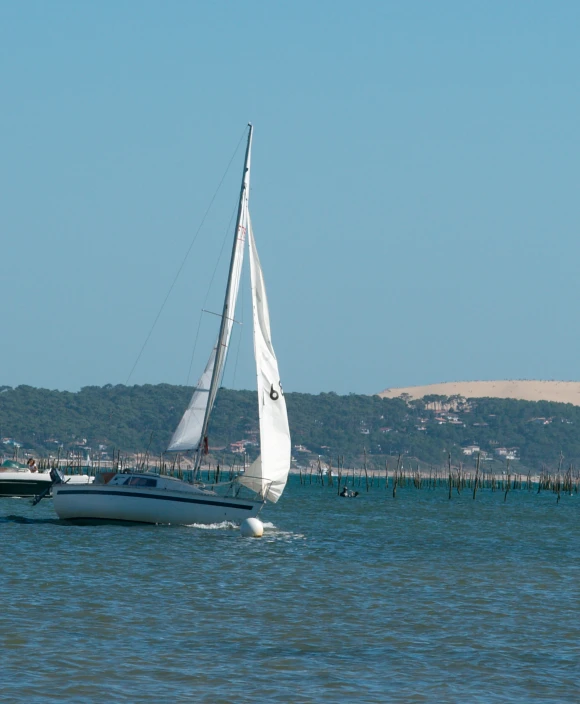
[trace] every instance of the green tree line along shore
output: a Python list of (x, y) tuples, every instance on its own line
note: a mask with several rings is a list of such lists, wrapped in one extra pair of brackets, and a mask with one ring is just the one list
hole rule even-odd
[[(449, 452), (454, 461), (472, 462), (474, 456), (463, 453), (470, 445), (491, 459), (505, 462), (506, 451), (523, 466), (539, 469), (544, 465), (557, 465), (562, 455), (568, 465), (580, 460), (580, 407), (568, 404), (487, 398), (468, 400), (435, 396), (413, 401), (407, 398), (383, 399), (379, 397), (353, 394), (341, 396), (331, 392), (318, 394), (287, 393), (286, 397), (295, 458), (300, 465), (319, 455), (326, 461), (342, 457), (345, 463), (358, 462), (365, 451), (371, 466), (381, 466), (384, 456), (401, 455), (435, 465), (445, 464)], [(0, 434), (4, 455), (12, 454), (18, 443), (21, 453), (28, 449), (43, 456), (91, 449), (93, 457), (100, 452), (150, 452), (153, 456), (163, 452), (193, 392), (188, 386), (161, 385), (85, 387), (76, 393), (33, 388), (29, 386), (0, 387)], [(255, 456), (258, 425), (256, 392), (222, 389), (218, 395), (209, 430), (209, 448), (231, 459), (229, 444), (246, 440), (249, 459)]]

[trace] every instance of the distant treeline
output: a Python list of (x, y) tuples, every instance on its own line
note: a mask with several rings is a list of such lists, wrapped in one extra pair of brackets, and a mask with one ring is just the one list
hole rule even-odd
[[(380, 465), (381, 456), (401, 454), (438, 465), (447, 462), (447, 453), (451, 453), (453, 460), (474, 461), (462, 454), (462, 448), (472, 443), (494, 457), (500, 447), (513, 450), (525, 466), (539, 468), (544, 464), (557, 465), (562, 452), (565, 464), (580, 462), (580, 407), (569, 404), (488, 398), (464, 402), (458, 398), (430, 397), (417, 401), (405, 399), (382, 399), (377, 396), (286, 393), (294, 455), (299, 462), (315, 455), (334, 460), (341, 455), (346, 463), (359, 460), (365, 450), (371, 464)], [(28, 386), (0, 387), (0, 435), (3, 440), (11, 439), (40, 454), (55, 454), (60, 444), (62, 453), (88, 446), (96, 453), (101, 445), (109, 451), (160, 453), (164, 450), (191, 396), (191, 387), (161, 385), (86, 387), (76, 393), (38, 389)], [(232, 442), (254, 438), (258, 428), (256, 392), (220, 389), (209, 431), (209, 447), (227, 449)], [(5, 442), (3, 449), (8, 455), (14, 446)], [(248, 446), (250, 456), (257, 451)]]

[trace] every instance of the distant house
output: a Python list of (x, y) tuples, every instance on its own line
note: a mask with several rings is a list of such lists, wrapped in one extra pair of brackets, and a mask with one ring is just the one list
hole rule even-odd
[(480, 452), (480, 447), (476, 445), (469, 445), (462, 448), (462, 452), (464, 455), (471, 456), (476, 453)]
[(519, 453), (519, 448), (513, 448), (497, 447), (495, 450), (495, 454), (508, 460), (519, 460), (518, 451)]

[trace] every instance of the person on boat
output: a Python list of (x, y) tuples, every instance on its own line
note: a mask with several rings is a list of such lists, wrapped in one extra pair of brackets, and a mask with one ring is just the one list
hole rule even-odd
[(30, 472), (37, 472), (38, 468), (34, 459), (35, 458), (30, 457), (27, 462), (28, 468)]
[(340, 493), (340, 496), (343, 497), (348, 497), (349, 495), (349, 491), (345, 485)]

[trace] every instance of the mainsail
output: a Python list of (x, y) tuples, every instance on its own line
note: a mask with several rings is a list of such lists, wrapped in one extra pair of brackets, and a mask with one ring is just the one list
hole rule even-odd
[(271, 339), (269, 312), (263, 276), (248, 213), (248, 235), (253, 315), (254, 351), (256, 362), (261, 454), (238, 481), (271, 502), (276, 502), (280, 497), (286, 484), (291, 460), (291, 445), (286, 405), (280, 380), (278, 365)]
[(231, 335), (242, 270), (245, 242), (249, 219), (248, 201), (249, 195), (252, 128), (250, 124), (242, 184), (227, 286), (218, 340), (211, 353), (205, 369), (197, 385), (190, 402), (168, 446), (168, 451), (177, 451), (198, 450), (196, 468), (199, 464), (203, 443), (214, 402), (222, 377)]

